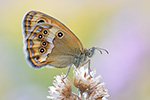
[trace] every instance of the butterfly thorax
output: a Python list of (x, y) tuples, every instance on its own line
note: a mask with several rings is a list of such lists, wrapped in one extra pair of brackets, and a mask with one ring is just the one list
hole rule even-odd
[(76, 67), (80, 67), (81, 66), (85, 63), (93, 56), (95, 49), (95, 47), (93, 47), (89, 49), (84, 49), (83, 52), (82, 52), (77, 56), (75, 56), (74, 61), (74, 63), (73, 63)]

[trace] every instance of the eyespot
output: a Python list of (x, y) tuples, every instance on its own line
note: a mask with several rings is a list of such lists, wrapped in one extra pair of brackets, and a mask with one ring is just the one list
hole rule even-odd
[(62, 37), (63, 35), (62, 31), (61, 33), (60, 31), (58, 34), (58, 37)]
[(40, 20), (36, 23), (44, 23), (46, 21), (42, 20)]
[(62, 32), (58, 32), (57, 35), (57, 36), (59, 39), (63, 38), (64, 34)]
[(47, 46), (47, 42), (46, 41), (42, 41), (41, 45), (44, 47)]
[(38, 61), (40, 57), (38, 56), (36, 58)]
[(43, 42), (42, 45), (45, 46), (46, 44), (46, 42)]
[(48, 32), (49, 31), (45, 30), (42, 32), (46, 35)]
[(44, 48), (40, 48), (39, 52), (40, 50), (40, 54), (41, 52), (42, 54), (46, 52), (46, 49)]
[(44, 37), (40, 34), (39, 36), (38, 34), (38, 38), (41, 39)]

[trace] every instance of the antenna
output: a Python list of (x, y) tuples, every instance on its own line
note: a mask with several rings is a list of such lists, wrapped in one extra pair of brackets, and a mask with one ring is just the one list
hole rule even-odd
[(95, 49), (97, 49), (102, 55), (103, 52), (101, 51), (105, 51), (108, 55), (109, 53), (106, 49), (95, 47)]

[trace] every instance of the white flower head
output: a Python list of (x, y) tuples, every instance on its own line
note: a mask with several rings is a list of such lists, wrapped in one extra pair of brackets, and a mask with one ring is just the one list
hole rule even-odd
[(94, 79), (94, 74), (95, 76), (96, 72), (95, 70), (90, 73), (91, 75), (92, 76), (88, 75), (88, 68), (84, 69), (86, 68), (82, 67), (80, 68), (78, 70), (78, 68), (74, 70), (74, 83), (75, 87), (77, 87), (81, 95), (80, 98), (83, 94), (84, 98), (86, 98), (88, 100), (98, 100), (96, 99), (102, 100), (106, 97), (109, 96), (107, 92), (108, 91), (104, 89), (104, 83), (99, 82), (101, 81), (101, 77), (100, 75), (95, 78)]
[(54, 100), (60, 100), (64, 98), (69, 98), (72, 94), (72, 84), (70, 78), (68, 77), (64, 79), (62, 79), (66, 76), (63, 74), (60, 76), (58, 76), (58, 75), (53, 78), (57, 79), (53, 81), (53, 85), (55, 86), (50, 86), (49, 89), (50, 89), (49, 94), (51, 96), (46, 97), (51, 99)]
[(98, 77), (94, 78), (94, 76), (96, 72), (95, 70), (91, 72), (90, 71), (91, 76), (89, 75), (88, 74), (88, 68), (84, 69), (86, 68), (82, 67), (79, 69), (75, 69), (74, 72), (74, 85), (80, 90), (82, 90), (82, 92), (87, 92), (93, 88), (95, 86), (100, 83), (101, 78), (100, 74)]
[(60, 76), (56, 75), (58, 76), (54, 77), (56, 79), (53, 81), (53, 85), (55, 86), (50, 86), (49, 89), (50, 89), (49, 94), (51, 96), (47, 96), (48, 99), (53, 100), (107, 100), (107, 97), (109, 97), (109, 95), (106, 89), (104, 89), (104, 83), (100, 82), (101, 81), (101, 77), (100, 75), (95, 78), (94, 77), (94, 76), (96, 72), (95, 70), (90, 73), (91, 75), (92, 76), (88, 75), (88, 68), (81, 67), (79, 68), (74, 69), (74, 75), (73, 80), (74, 86), (78, 89), (79, 95), (79, 96), (76, 94), (72, 92), (72, 85), (71, 81), (69, 77), (66, 77), (64, 80), (65, 75), (63, 74)]
[(104, 90), (104, 85), (106, 84), (103, 83), (98, 84), (92, 91), (90, 91), (86, 98), (90, 99), (88, 100), (93, 100), (91, 99), (96, 100), (94, 99), (98, 100), (96, 99), (103, 100), (108, 100), (105, 98), (109, 97), (108, 93), (106, 92), (108, 92), (105, 88)]

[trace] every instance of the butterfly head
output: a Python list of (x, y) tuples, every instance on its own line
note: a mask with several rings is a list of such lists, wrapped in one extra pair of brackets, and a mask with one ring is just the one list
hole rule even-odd
[(96, 49), (97, 50), (102, 54), (102, 50), (106, 52), (108, 54), (110, 53), (106, 50), (102, 48), (93, 47), (89, 49), (84, 49), (82, 53), (81, 51), (81, 54), (78, 56), (76, 56), (74, 62), (75, 60), (74, 65), (77, 67), (79, 67), (83, 65), (94, 55)]
[(92, 57), (95, 51), (95, 47), (91, 47), (93, 48), (88, 49), (85, 53), (86, 56), (90, 58)]
[(89, 49), (84, 49), (83, 52), (82, 51), (79, 55), (75, 56), (74, 63), (75, 66), (78, 67), (82, 66), (86, 61), (92, 57), (95, 51), (95, 47), (93, 47)]

